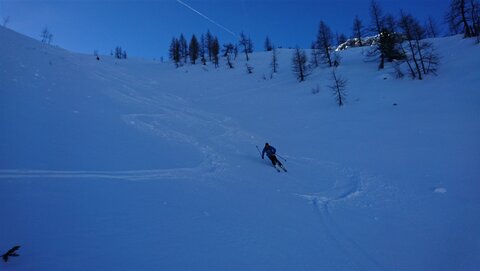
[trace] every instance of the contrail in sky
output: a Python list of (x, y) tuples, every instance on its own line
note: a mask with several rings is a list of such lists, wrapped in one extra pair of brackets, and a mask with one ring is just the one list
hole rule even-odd
[(237, 35), (232, 31), (218, 23), (208, 17), (190, 6), (180, 0), (176, 0), (177, 2), (191, 10), (209, 21), (214, 24), (223, 29), (234, 36), (235, 37), (237, 37)]

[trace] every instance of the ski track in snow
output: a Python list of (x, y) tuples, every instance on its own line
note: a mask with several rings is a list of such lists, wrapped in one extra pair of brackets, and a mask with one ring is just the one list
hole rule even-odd
[[(173, 110), (165, 108), (161, 114), (129, 114), (122, 117), (123, 121), (128, 125), (145, 133), (149, 133), (164, 139), (192, 145), (204, 156), (203, 161), (197, 166), (190, 168), (176, 168), (152, 170), (106, 171), (75, 171), (53, 170), (15, 169), (8, 169), (0, 170), (0, 179), (17, 178), (96, 178), (112, 179), (133, 180), (176, 179), (183, 179), (210, 175), (214, 173), (217, 175), (221, 173), (225, 167), (225, 159), (222, 154), (218, 151), (216, 146), (222, 145), (222, 149), (226, 147), (234, 148), (233, 142), (248, 139), (248, 134), (224, 123), (228, 121), (209, 114), (190, 111), (183, 111)], [(200, 132), (203, 131), (211, 135), (199, 138), (190, 136), (188, 131), (193, 129)], [(225, 139), (230, 139), (232, 143), (228, 144)]]
[(351, 260), (359, 270), (384, 270), (376, 260), (359, 244), (345, 233), (332, 217), (328, 205), (328, 201), (320, 201), (315, 198), (311, 200), (315, 212), (319, 215), (322, 226), (322, 230), (326, 230), (328, 234), (336, 243), (341, 251), (345, 254), (346, 258)]
[[(204, 156), (203, 160), (199, 165), (189, 168), (177, 168), (150, 170), (108, 171), (88, 171), (76, 170), (72, 171), (58, 170), (12, 169), (0, 169), (0, 179), (21, 178), (94, 178), (129, 180), (183, 179), (206, 176), (218, 176), (225, 168), (225, 158), (219, 150), (227, 148), (238, 153), (236, 145), (240, 142), (248, 142), (254, 144), (252, 139), (253, 135), (247, 132), (240, 130), (227, 118), (203, 111), (194, 109), (182, 98), (174, 95), (155, 92), (152, 96), (146, 97), (139, 94), (134, 87), (128, 85), (128, 81), (124, 77), (111, 75), (107, 77), (96, 71), (94, 76), (107, 82), (111, 80), (123, 82), (123, 88), (106, 88), (105, 91), (107, 95), (123, 104), (155, 109), (155, 113), (150, 114), (144, 113), (122, 115), (121, 117), (125, 124), (148, 134), (152, 134), (165, 140), (178, 142), (184, 144), (190, 144)], [(154, 91), (151, 85), (145, 83), (140, 88)], [(193, 129), (195, 134), (204, 136), (191, 137)]]
[[(228, 150), (233, 153), (243, 153), (238, 148), (240, 141), (254, 146), (257, 136), (250, 132), (238, 129), (236, 125), (228, 118), (192, 108), (190, 104), (180, 97), (174, 95), (156, 91), (149, 97), (142, 96), (121, 76), (112, 76), (106, 77), (99, 73), (94, 75), (104, 81), (114, 80), (124, 82), (123, 87), (119, 89), (105, 89), (106, 93), (112, 98), (125, 104), (150, 108), (155, 108), (154, 113), (142, 113), (126, 114), (121, 117), (125, 124), (141, 131), (158, 137), (168, 141), (173, 141), (191, 145), (203, 155), (203, 161), (195, 167), (145, 170), (112, 171), (52, 170), (20, 169), (6, 169), (0, 170), (0, 179), (39, 178), (86, 179), (107, 179), (136, 181), (147, 180), (169, 180), (214, 177), (220, 178), (228, 167), (222, 151)], [(350, 170), (346, 170), (332, 162), (302, 157), (298, 158), (286, 156), (292, 165), (305, 165), (316, 168), (330, 169), (341, 174), (335, 183), (334, 187), (329, 190), (306, 195), (296, 195), (308, 200), (316, 208), (324, 223), (323, 227), (327, 229), (340, 246), (344, 248), (349, 254), (362, 255), (362, 249), (339, 231), (331, 217), (329, 206), (337, 202), (355, 197), (361, 194), (364, 188), (363, 179)], [(147, 83), (139, 87), (143, 89), (154, 88)], [(285, 177), (291, 179), (295, 178), (289, 172)], [(190, 134), (205, 135), (194, 137)]]
[(309, 158), (302, 159), (326, 168), (330, 168), (337, 172), (341, 172), (341, 177), (336, 179), (333, 187), (327, 190), (321, 192), (310, 194), (294, 194), (297, 196), (308, 201), (312, 205), (314, 213), (319, 216), (321, 225), (321, 230), (326, 231), (328, 235), (345, 255), (345, 259), (350, 259), (357, 269), (362, 270), (383, 270), (379, 263), (359, 244), (345, 233), (332, 217), (331, 206), (348, 200), (352, 200), (367, 192), (372, 177), (368, 177), (364, 174), (331, 162), (316, 161)]
[(73, 178), (77, 179), (80, 178), (108, 179), (131, 180), (144, 180), (167, 179), (174, 179), (187, 178), (193, 174), (194, 174), (195, 170), (187, 168), (183, 169), (150, 170), (115, 171), (73, 171), (51, 170), (34, 170), (28, 169), (6, 170), (0, 170), (0, 179), (31, 178), (62, 178), (66, 179)]
[[(128, 114), (120, 116), (125, 124), (144, 133), (151, 134), (164, 140), (177, 142), (191, 145), (203, 155), (203, 161), (195, 167), (146, 170), (112, 171), (52, 170), (18, 169), (0, 169), (0, 179), (39, 178), (87, 179), (108, 179), (138, 181), (145, 180), (164, 180), (187, 179), (207, 177), (221, 177), (224, 172), (229, 169), (223, 154), (226, 150), (235, 153), (242, 153), (239, 142), (255, 145), (256, 134), (239, 129), (231, 119), (193, 108), (189, 103), (180, 97), (162, 92), (156, 91), (154, 84), (147, 80), (136, 80), (136, 82), (146, 82), (135, 86), (129, 85), (128, 74), (113, 73), (107, 71), (108, 77), (97, 71), (93, 74), (98, 80), (106, 82), (113, 80), (121, 83), (121, 88), (112, 88), (106, 83), (105, 93), (114, 100), (134, 108), (143, 108), (149, 112)], [(361, 175), (332, 162), (326, 161), (321, 161), (311, 158), (287, 157), (290, 163), (297, 166), (301, 165), (314, 168), (330, 169), (340, 174), (331, 189), (317, 193), (307, 194), (293, 194), (309, 201), (314, 208), (314, 212), (320, 216), (322, 231), (326, 230), (342, 252), (361, 269), (373, 270), (378, 269), (378, 263), (359, 245), (345, 234), (332, 218), (330, 206), (335, 203), (354, 198), (362, 194), (365, 188), (365, 180)], [(136, 88), (152, 92), (148, 97), (140, 95)], [(296, 178), (288, 173), (285, 178), (292, 179)], [(256, 88), (245, 91), (258, 90)], [(269, 85), (260, 88), (275, 86)], [(193, 138), (192, 134), (198, 135)]]

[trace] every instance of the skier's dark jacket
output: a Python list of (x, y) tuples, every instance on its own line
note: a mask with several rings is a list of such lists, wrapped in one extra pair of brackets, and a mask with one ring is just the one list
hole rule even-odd
[(264, 154), (266, 153), (268, 157), (274, 156), (276, 152), (276, 150), (273, 146), (269, 145), (267, 146), (265, 146), (262, 152), (262, 159), (264, 158)]

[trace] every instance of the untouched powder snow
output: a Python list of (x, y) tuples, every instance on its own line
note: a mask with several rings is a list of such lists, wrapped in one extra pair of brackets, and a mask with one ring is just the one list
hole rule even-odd
[[(240, 57), (231, 70), (222, 62), (220, 68), (190, 64), (176, 69), (170, 64), (137, 59), (117, 60), (103, 55), (98, 62), (93, 56), (78, 54), (43, 44), (0, 26), (0, 214), (0, 253), (20, 244), (19, 257), (0, 263), (1, 270), (172, 270), (197, 269), (222, 270), (476, 270), (480, 264), (480, 202), (479, 198), (480, 154), (480, 48), (473, 41), (456, 36), (432, 40), (441, 56), (439, 75), (421, 81), (393, 79), (391, 67), (378, 72), (375, 62), (366, 62), (363, 47), (340, 52), (343, 58), (338, 72), (348, 80), (346, 106), (339, 108), (328, 88), (329, 68), (316, 69), (303, 83), (297, 82), (291, 71), (291, 50), (279, 50), (280, 72), (270, 77), (270, 52), (253, 53), (249, 64), (255, 68), (253, 74), (247, 74), (244, 60)], [(267, 159), (262, 160), (256, 146), (262, 148), (265, 141), (275, 145), (289, 172), (276, 173)], [(311, 90), (317, 86), (321, 91), (314, 95)]]

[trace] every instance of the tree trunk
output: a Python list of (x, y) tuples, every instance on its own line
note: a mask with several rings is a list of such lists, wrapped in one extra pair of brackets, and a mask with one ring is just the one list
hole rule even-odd
[(337, 83), (337, 91), (338, 95), (337, 93), (339, 100), (339, 106), (342, 106), (343, 104), (341, 92), (339, 87)]
[(383, 53), (380, 53), (380, 63), (378, 68), (379, 70), (384, 69), (384, 67), (385, 57)]
[(465, 4), (465, 0), (461, 0), (460, 3), (460, 9), (462, 20), (464, 26), (465, 32), (465, 37), (472, 37), (471, 31), (469, 26), (468, 23), (466, 16)]
[(417, 38), (416, 41), (416, 46), (417, 46), (420, 59), (420, 61), (422, 68), (424, 74), (427, 74), (427, 70), (426, 70), (424, 62), (424, 58), (422, 54), (422, 49), (420, 43), (420, 42)]
[(412, 78), (416, 78), (416, 74), (409, 60), (408, 61), (408, 56), (403, 47), (403, 46), (402, 44), (401, 48), (403, 52), (403, 53), (406, 57), (406, 61), (408, 66), (410, 70), (410, 74), (414, 77)]
[(244, 52), (246, 56), (246, 61), (249, 61), (248, 53), (247, 46), (245, 43), (244, 48)]
[(410, 49), (412, 53), (412, 58), (414, 62), (418, 75), (419, 80), (420, 80), (424, 79), (422, 77), (420, 68), (418, 62), (416, 58), (415, 50), (413, 45), (411, 41), (410, 40), (408, 41)]

